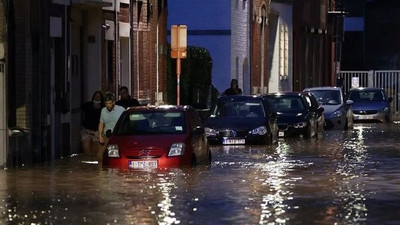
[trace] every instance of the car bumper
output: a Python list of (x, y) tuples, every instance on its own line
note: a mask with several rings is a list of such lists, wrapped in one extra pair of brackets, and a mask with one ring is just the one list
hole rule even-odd
[(211, 136), (207, 137), (208, 140), (210, 144), (217, 145), (235, 145), (254, 144), (267, 144), (269, 139), (268, 140), (269, 134), (265, 134), (265, 135), (256, 135), (241, 137), (227, 137), (215, 136)]
[(283, 129), (279, 129), (278, 132), (278, 138), (290, 137), (297, 136), (304, 134), (307, 130), (307, 127), (301, 128), (294, 128), (290, 127), (292, 128)]
[(107, 157), (103, 158), (103, 166), (112, 168), (129, 169), (149, 169), (166, 168), (170, 168), (186, 166), (190, 166), (190, 160), (186, 160), (182, 157), (171, 157), (149, 158), (139, 159), (117, 158), (112, 158)]
[(389, 113), (385, 112), (377, 112), (379, 113), (371, 114), (358, 114), (354, 113), (354, 121), (376, 121), (381, 122), (383, 123), (387, 121), (389, 117)]

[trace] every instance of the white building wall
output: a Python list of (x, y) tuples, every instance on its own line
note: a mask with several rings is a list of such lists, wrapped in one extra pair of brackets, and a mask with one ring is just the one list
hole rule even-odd
[(84, 40), (88, 40), (88, 36), (94, 36), (95, 41), (90, 43), (84, 41), (83, 53), (85, 57), (83, 61), (87, 63), (83, 65), (85, 73), (84, 76), (85, 82), (84, 80), (85, 87), (82, 93), (85, 99), (90, 100), (94, 92), (101, 89), (101, 52), (101, 31), (101, 9), (94, 9), (88, 11), (84, 21), (84, 27), (86, 27), (86, 33), (84, 33)]
[(244, 94), (250, 94), (251, 89), (250, 84), (250, 43), (249, 44), (250, 36), (250, 24), (249, 20), (250, 16), (249, 7), (250, 1), (242, 0), (232, 0), (231, 3), (231, 79), (238, 79), (239, 87), (242, 88)]
[[(293, 34), (292, 11), (292, 5), (285, 4), (273, 2), (271, 2), (271, 9), (278, 12), (279, 14), (277, 22), (276, 30), (270, 30), (270, 38), (275, 39), (274, 43), (269, 47), (273, 49), (272, 59), (271, 74), (269, 84), (269, 92), (271, 93), (281, 91), (292, 91), (293, 89), (292, 80), (293, 82)], [(280, 34), (281, 26), (288, 26), (288, 41), (287, 56), (288, 54), (287, 63), (288, 67), (287, 71), (287, 75), (280, 75), (280, 60), (282, 60), (279, 53), (280, 49)]]

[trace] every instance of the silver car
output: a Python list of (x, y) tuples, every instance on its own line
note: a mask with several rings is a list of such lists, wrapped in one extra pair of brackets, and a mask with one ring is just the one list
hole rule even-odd
[(352, 129), (354, 124), (353, 119), (353, 114), (352, 107), (353, 101), (349, 100), (345, 101), (344, 98), (342, 89), (338, 87), (315, 87), (311, 88), (306, 88), (304, 91), (312, 93), (317, 100), (320, 105), (324, 108), (325, 126), (326, 129)]

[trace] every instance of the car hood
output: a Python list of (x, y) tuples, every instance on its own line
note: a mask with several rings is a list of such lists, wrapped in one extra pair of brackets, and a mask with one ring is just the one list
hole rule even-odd
[(333, 113), (342, 107), (342, 105), (338, 104), (340, 105), (324, 105), (326, 104), (320, 106), (324, 108), (324, 115), (327, 116)]
[(379, 110), (381, 109), (389, 106), (388, 102), (380, 101), (362, 101), (360, 102), (354, 102), (352, 106), (353, 110)]
[(108, 145), (113, 144), (117, 144), (121, 148), (131, 148), (129, 149), (144, 148), (148, 149), (151, 148), (156, 148), (169, 149), (173, 143), (186, 143), (188, 139), (188, 135), (184, 134), (175, 134), (173, 135), (141, 135), (119, 136), (112, 136), (109, 141)]
[(259, 126), (267, 124), (266, 118), (253, 117), (245, 118), (247, 117), (243, 118), (208, 118), (205, 122), (205, 127), (209, 127), (209, 128), (221, 130), (222, 129), (248, 130), (253, 129)]
[(307, 113), (303, 113), (305, 112), (301, 113), (278, 113), (278, 123), (280, 124), (284, 123), (291, 124), (299, 122), (306, 121), (306, 119)]

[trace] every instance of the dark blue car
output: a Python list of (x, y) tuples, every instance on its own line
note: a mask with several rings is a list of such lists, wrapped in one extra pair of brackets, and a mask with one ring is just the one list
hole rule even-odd
[(277, 121), (276, 114), (272, 111), (263, 97), (257, 96), (223, 96), (218, 98), (216, 103), (211, 110), (209, 117), (205, 120), (205, 129), (207, 138), (211, 144), (235, 145), (240, 144), (271, 144), (277, 142)]
[(277, 112), (278, 118), (278, 125), (279, 129), (278, 136), (280, 137), (297, 136), (302, 135), (306, 138), (316, 136), (317, 133), (318, 119), (323, 111), (323, 108), (311, 108), (307, 102), (304, 95), (300, 93), (292, 92), (287, 92), (281, 93), (266, 94), (265, 97), (273, 110)]
[(353, 100), (353, 105), (352, 105), (354, 117), (354, 121), (361, 121), (386, 122), (391, 122), (391, 107), (390, 103), (392, 100), (392, 98), (387, 96), (383, 88), (369, 88), (361, 87), (351, 89), (348, 94), (348, 99)]

